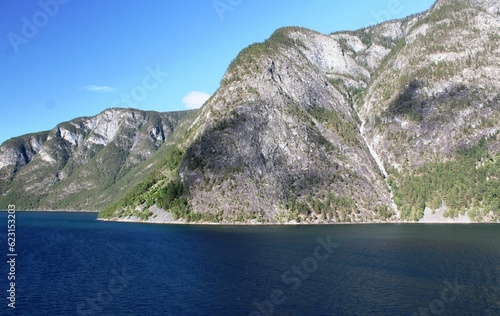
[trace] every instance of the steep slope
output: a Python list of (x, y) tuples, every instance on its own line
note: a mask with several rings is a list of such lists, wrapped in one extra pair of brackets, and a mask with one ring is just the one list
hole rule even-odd
[(140, 198), (128, 197), (129, 201), (150, 201), (144, 204), (139, 203), (114, 205), (103, 213), (102, 217), (125, 217), (139, 210), (144, 219), (153, 203), (168, 209), (177, 218), (192, 220), (281, 222), (285, 221), (328, 222), (370, 221), (385, 220), (395, 215), (389, 189), (384, 180), (383, 173), (372, 156), (359, 131), (360, 122), (352, 105), (354, 96), (367, 86), (372, 72), (403, 34), (407, 23), (399, 21), (380, 25), (368, 42), (364, 42), (366, 35), (362, 32), (341, 33), (326, 35), (295, 27), (279, 29), (266, 42), (254, 44), (242, 51), (229, 67), (218, 90), (204, 106), (187, 135), (177, 145), (183, 154), (178, 170), (167, 168), (159, 172), (165, 176), (143, 185)]
[(60, 124), (50, 131), (18, 137), (7, 141), (0, 148), (0, 189), (2, 194), (0, 200), (4, 204), (14, 202), (19, 209), (56, 209), (95, 210), (119, 198), (111, 188), (118, 181), (154, 154), (170, 136), (181, 119), (186, 116), (187, 112), (160, 113), (126, 109), (109, 109), (94, 117), (84, 117)]
[[(262, 217), (269, 221), (291, 220), (336, 221), (373, 220), (377, 210), (385, 214), (389, 199), (389, 194), (379, 171), (358, 131), (358, 118), (343, 86), (322, 72), (327, 69), (334, 75), (349, 76), (352, 81), (366, 80), (368, 73), (360, 67), (348, 67), (353, 61), (343, 58), (338, 40), (303, 29), (289, 28), (277, 30), (266, 43), (252, 45), (242, 52), (230, 66), (218, 92), (206, 106), (209, 110), (202, 134), (188, 149), (179, 170), (182, 181), (189, 196), (193, 212), (221, 213), (227, 219), (249, 219)], [(337, 71), (337, 61), (348, 65)]]
[(296, 27), (278, 28), (266, 42), (254, 44), (243, 50), (230, 65), (217, 91), (198, 112), (159, 113), (119, 109), (110, 109), (92, 118), (82, 118), (61, 124), (51, 131), (28, 135), (7, 141), (0, 148), (0, 202), (6, 205), (15, 202), (19, 208), (100, 209), (100, 218), (142, 220), (159, 216), (160, 220), (263, 223), (295, 222), (318, 223), (398, 221), (445, 216), (484, 221), (500, 221), (500, 143), (498, 137), (500, 117), (500, 49), (500, 6), (496, 0), (439, 0), (428, 12), (359, 30), (326, 35)]
[(487, 0), (475, 1), (446, 1), (439, 2), (415, 23), (382, 64), (372, 79), (364, 96), (355, 105), (364, 124), (362, 130), (368, 141), (381, 158), (390, 175), (390, 179), (395, 192), (395, 200), (399, 207), (403, 218), (416, 220), (421, 218), (425, 212), (438, 209), (453, 217), (465, 213), (476, 220), (500, 219), (499, 151), (500, 93), (500, 49), (500, 4), (496, 1)]
[(395, 220), (417, 220), (432, 209), (452, 217), (465, 213), (475, 221), (494, 221), (499, 219), (500, 204), (498, 124), (499, 120), (498, 35), (500, 10), (495, 0), (450, 1), (440, 0), (427, 12), (401, 20), (391, 21), (362, 30), (325, 35), (296, 27), (279, 29), (266, 42), (254, 44), (242, 51), (229, 67), (218, 90), (204, 106), (186, 134), (172, 146), (164, 167), (157, 170), (124, 199), (106, 209), (100, 216), (108, 218), (126, 218), (132, 214), (140, 214), (141, 220), (162, 214), (158, 207), (168, 210), (163, 218), (199, 221), (246, 222), (274, 222), (293, 221), (329, 223), (333, 222)]

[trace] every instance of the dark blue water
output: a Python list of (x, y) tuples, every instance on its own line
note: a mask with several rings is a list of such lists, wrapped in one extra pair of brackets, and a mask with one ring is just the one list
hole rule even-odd
[(271, 227), (173, 226), (99, 222), (94, 214), (68, 213), (23, 213), (17, 212), (16, 310), (7, 309), (7, 278), (6, 213), (0, 215), (0, 242), (2, 259), (0, 283), (4, 299), (0, 299), (0, 313), (7, 315), (500, 315), (500, 225), (362, 225)]

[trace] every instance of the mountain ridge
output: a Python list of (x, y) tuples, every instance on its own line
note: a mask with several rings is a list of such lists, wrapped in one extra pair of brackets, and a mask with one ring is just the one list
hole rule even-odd
[[(61, 123), (51, 130), (17, 137), (6, 141), (0, 147), (0, 186), (2, 194), (0, 200), (15, 201), (20, 209), (26, 208), (49, 209), (76, 209), (95, 210), (114, 199), (108, 195), (102, 196), (100, 190), (110, 187), (119, 179), (153, 155), (169, 137), (179, 122), (188, 112), (159, 113), (152, 111), (142, 111), (134, 109), (111, 108), (91, 117), (82, 117)], [(99, 196), (104, 201), (93, 201), (92, 194)], [(88, 195), (71, 200), (71, 195)]]
[[(110, 201), (100, 214), (101, 218), (145, 221), (166, 218), (171, 222), (271, 223), (320, 223), (417, 221), (435, 212), (450, 218), (466, 217), (475, 222), (500, 221), (499, 162), (500, 147), (498, 137), (499, 105), (498, 56), (500, 6), (493, 0), (455, 1), (439, 0), (427, 11), (399, 20), (393, 20), (360, 30), (324, 34), (298, 27), (279, 28), (264, 43), (255, 43), (241, 51), (228, 67), (218, 89), (199, 111), (182, 122), (182, 129), (172, 128), (173, 139), (160, 145), (153, 157), (152, 169), (139, 173), (142, 179), (120, 191), (122, 198)], [(34, 154), (29, 149), (25, 156)]]
[[(191, 134), (180, 147), (186, 151), (179, 165), (179, 177), (170, 181), (183, 189), (177, 195), (172, 193), (163, 205), (174, 217), (190, 221), (257, 222), (345, 222), (417, 220), (423, 217), (431, 205), (438, 209), (437, 198), (422, 188), (426, 183), (417, 183), (418, 189), (405, 184), (414, 180), (411, 175), (398, 175), (379, 146), (382, 135), (373, 132), (373, 122), (368, 114), (373, 107), (366, 100), (366, 93), (390, 71), (394, 61), (407, 46), (407, 41), (417, 39), (431, 23), (439, 24), (448, 18), (443, 13), (459, 13), (462, 9), (481, 12), (496, 4), (490, 0), (473, 3), (439, 1), (429, 11), (400, 20), (389, 21), (373, 27), (351, 32), (338, 32), (326, 35), (302, 28), (292, 27), (277, 29), (266, 42), (253, 44), (242, 51), (229, 66), (219, 89), (203, 107)], [(497, 216), (498, 190), (487, 180), (471, 186), (490, 191), (492, 204), (482, 204), (471, 210), (475, 221), (492, 220)], [(396, 107), (396, 115), (417, 119), (419, 113)], [(399, 106), (412, 96), (410, 91), (405, 94), (403, 90), (393, 104)], [(164, 200), (160, 189), (156, 186), (153, 194), (143, 193), (151, 199)], [(494, 165), (480, 171), (494, 174), (481, 179), (497, 179)], [(124, 214), (108, 209), (102, 216), (120, 218)], [(453, 217), (468, 211), (458, 204), (457, 209), (447, 215)], [(444, 195), (456, 189), (454, 184), (439, 193)], [(335, 160), (335, 164), (323, 163), (319, 157)], [(385, 143), (392, 146), (401, 140), (396, 138)], [(456, 194), (448, 194), (442, 201), (456, 198)], [(142, 213), (147, 218), (149, 203)], [(406, 67), (399, 62), (398, 73)], [(337, 150), (342, 154), (329, 152), (327, 148)], [(309, 165), (300, 167), (300, 159)], [(362, 196), (369, 191), (379, 193)], [(344, 160), (339, 158), (346, 153), (348, 157)], [(344, 177), (351, 178), (343, 185)], [(408, 210), (408, 203), (416, 204)], [(474, 142), (481, 147), (478, 137)], [(140, 202), (133, 207), (141, 209)], [(466, 192), (475, 196), (479, 192)], [(461, 27), (459, 21), (453, 27)], [(449, 53), (444, 46), (444, 55)]]

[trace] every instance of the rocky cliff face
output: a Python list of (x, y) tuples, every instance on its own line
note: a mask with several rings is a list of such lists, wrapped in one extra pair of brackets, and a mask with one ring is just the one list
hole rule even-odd
[[(253, 44), (241, 52), (229, 67), (218, 90), (196, 115), (183, 120), (171, 136), (168, 144), (155, 151), (167, 138), (180, 118), (156, 114), (153, 125), (151, 115), (103, 113), (99, 119), (108, 122), (103, 125), (84, 119), (61, 125), (53, 131), (15, 139), (0, 148), (4, 192), (21, 192), (21, 178), (24, 192), (37, 192), (42, 197), (37, 205), (77, 205), (69, 197), (78, 193), (79, 200), (101, 199), (93, 178), (111, 184), (116, 178), (137, 180), (133, 185), (118, 181), (108, 191), (124, 197), (104, 210), (100, 217), (146, 219), (151, 216), (177, 220), (231, 222), (293, 222), (322, 223), (414, 220), (443, 216), (482, 221), (500, 221), (500, 169), (498, 132), (500, 117), (499, 73), (500, 11), (498, 2), (493, 0), (439, 0), (429, 11), (401, 20), (391, 21), (358, 31), (323, 34), (297, 27), (279, 29), (264, 43)], [(149, 155), (154, 162), (135, 167)], [(127, 173), (130, 167), (143, 172)]]
[[(326, 36), (305, 29), (286, 28), (277, 30), (266, 43), (252, 45), (243, 51), (230, 66), (217, 93), (206, 105), (201, 118), (200, 135), (188, 148), (179, 170), (180, 176), (190, 197), (190, 202), (194, 212), (222, 213), (226, 219), (256, 219), (262, 217), (270, 221), (310, 219), (336, 221), (372, 220), (382, 213), (384, 218), (395, 211), (390, 206), (390, 193), (384, 182), (383, 176), (359, 132), (359, 121), (347, 87), (362, 88), (369, 77), (368, 65), (361, 65), (342, 48), (349, 39), (362, 50), (363, 44), (355, 37)], [(384, 54), (383, 50), (374, 49), (363, 56), (367, 59), (377, 59), (376, 54)]]
[(500, 51), (500, 4), (496, 1), (438, 1), (430, 11), (417, 18), (371, 79), (367, 90), (355, 105), (363, 123), (362, 127), (368, 143), (381, 158), (389, 172), (396, 194), (396, 202), (401, 208), (403, 217), (415, 219), (420, 218), (425, 210), (429, 211), (441, 208), (447, 209), (452, 217), (462, 213), (480, 220), (498, 218), (500, 206), (499, 166), (498, 157), (500, 149), (498, 136), (500, 117), (500, 83), (499, 79)]
[(38, 208), (58, 209), (62, 208), (95, 210), (114, 199), (105, 190), (152, 155), (167, 140), (178, 123), (187, 113), (162, 113), (148, 112), (129, 109), (109, 109), (94, 117), (84, 117), (60, 124), (50, 131), (23, 136), (6, 141), (0, 148), (0, 180), (1, 200), (15, 204), (20, 208)]
[[(177, 177), (163, 178), (161, 183), (149, 184), (152, 189), (143, 194), (142, 200), (151, 200), (141, 208), (146, 218), (152, 200), (163, 206), (177, 218), (191, 220), (280, 222), (284, 221), (333, 222), (395, 220), (418, 220), (427, 212), (437, 211), (450, 217), (462, 215), (478, 221), (498, 220), (500, 207), (498, 145), (499, 98), (498, 93), (498, 4), (494, 1), (439, 1), (427, 12), (401, 20), (391, 21), (363, 30), (325, 35), (301, 28), (278, 29), (265, 43), (254, 44), (242, 51), (229, 67), (217, 92), (205, 105), (184, 139), (176, 144), (183, 152)], [(124, 216), (109, 209), (105, 217)], [(134, 203), (134, 209), (141, 209), (140, 203)]]
[[(461, 149), (476, 143), (483, 137), (490, 138), (498, 132), (499, 111), (498, 110), (500, 82), (498, 78), (500, 56), (499, 51), (500, 37), (498, 33), (500, 26), (499, 4), (495, 1), (439, 1), (428, 13), (418, 18), (416, 23), (410, 28), (407, 36), (403, 38), (372, 80), (368, 90), (357, 107), (361, 118), (366, 122), (365, 131), (376, 150), (386, 157), (387, 164), (401, 171), (406, 162), (410, 166), (415, 167), (438, 158), (442, 159)], [(399, 146), (386, 146), (387, 142), (393, 144), (395, 137), (398, 141)], [(492, 147), (498, 147), (497, 140), (492, 139)]]

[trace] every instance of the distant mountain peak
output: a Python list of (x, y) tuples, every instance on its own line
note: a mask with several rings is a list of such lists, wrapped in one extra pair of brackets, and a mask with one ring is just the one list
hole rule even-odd
[(113, 108), (105, 110), (93, 117), (83, 117), (59, 124), (50, 131), (32, 134), (11, 139), (0, 146), (0, 187), (2, 195), (1, 199), (16, 200), (21, 197), (26, 197), (17, 201), (18, 208), (52, 208), (95, 209), (115, 197), (104, 195), (100, 199), (87, 199), (91, 192), (99, 195), (127, 173), (132, 171), (159, 149), (172, 133), (179, 122), (188, 112), (162, 113), (132, 109)]

